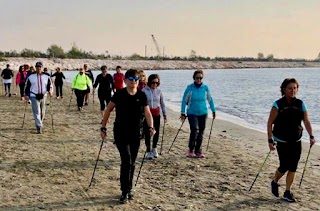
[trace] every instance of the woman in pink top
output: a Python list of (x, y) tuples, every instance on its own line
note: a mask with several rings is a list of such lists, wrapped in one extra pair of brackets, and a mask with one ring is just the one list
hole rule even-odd
[(24, 66), (20, 66), (19, 69), (19, 71), (16, 76), (16, 86), (18, 86), (19, 84), (20, 92), (21, 100), (23, 100), (25, 83), (27, 75), (27, 73), (24, 69)]

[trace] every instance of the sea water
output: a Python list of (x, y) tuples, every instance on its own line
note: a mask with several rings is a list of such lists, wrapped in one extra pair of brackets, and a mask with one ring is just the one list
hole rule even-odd
[[(320, 140), (320, 110), (318, 93), (320, 89), (320, 68), (274, 68), (262, 69), (210, 69), (204, 70), (204, 76), (203, 83), (209, 86), (214, 100), (217, 112), (216, 111), (217, 118), (232, 122), (247, 127), (261, 131), (266, 132), (268, 118), (273, 102), (281, 98), (280, 85), (285, 78), (296, 78), (300, 84), (297, 98), (303, 100), (306, 105), (313, 128), (315, 137)], [(192, 77), (194, 70), (151, 70), (146, 72), (147, 76), (156, 72), (160, 77), (161, 82), (160, 87), (163, 93), (165, 103), (167, 107), (175, 111), (180, 112), (181, 101), (184, 91), (188, 84), (194, 83)], [(77, 72), (75, 71), (65, 71), (66, 80), (70, 82)], [(303, 139), (308, 140), (308, 135), (305, 130)], [(101, 72), (99, 71), (92, 71), (95, 77)], [(115, 71), (107, 71), (113, 75)]]

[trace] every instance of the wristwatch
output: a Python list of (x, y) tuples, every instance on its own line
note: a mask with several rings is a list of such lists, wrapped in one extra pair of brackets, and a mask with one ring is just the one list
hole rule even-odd
[(152, 130), (154, 130), (154, 127), (149, 127), (149, 131)]
[(314, 136), (312, 135), (310, 135), (310, 140), (314, 139)]
[(107, 128), (105, 127), (101, 127), (100, 131), (101, 129), (101, 132), (106, 133), (107, 132)]
[(272, 139), (268, 139), (268, 143), (273, 144), (274, 142), (274, 140)]

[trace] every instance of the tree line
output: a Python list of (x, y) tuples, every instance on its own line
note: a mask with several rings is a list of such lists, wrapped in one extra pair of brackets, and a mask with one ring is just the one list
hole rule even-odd
[(158, 56), (144, 56), (134, 53), (129, 56), (114, 55), (110, 55), (107, 51), (101, 54), (96, 54), (91, 51), (86, 51), (81, 49), (74, 43), (69, 51), (64, 51), (62, 47), (55, 44), (53, 44), (47, 48), (47, 51), (45, 52), (38, 51), (26, 48), (19, 52), (15, 50), (7, 51), (0, 51), (0, 61), (2, 61), (9, 57), (14, 57), (37, 58), (56, 58), (67, 59), (65, 58), (74, 59), (101, 59), (124, 60), (170, 60), (193, 61), (235, 61), (240, 62), (257, 61), (270, 62), (274, 61), (293, 62), (302, 62), (315, 61), (320, 62), (320, 52), (316, 59), (310, 60), (301, 58), (297, 58), (293, 59), (289, 58), (279, 59), (281, 58), (275, 58), (273, 54), (269, 54), (266, 56), (260, 52), (258, 53), (256, 58), (252, 57), (208, 57), (202, 56), (197, 54), (195, 50), (191, 50), (189, 56)]

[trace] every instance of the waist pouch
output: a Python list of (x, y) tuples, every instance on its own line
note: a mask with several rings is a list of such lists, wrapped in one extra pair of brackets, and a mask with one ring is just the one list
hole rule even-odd
[(159, 107), (157, 108), (150, 108), (151, 114), (154, 116), (159, 116), (160, 114), (160, 108)]
[(44, 96), (44, 94), (35, 94), (37, 100), (42, 100)]

